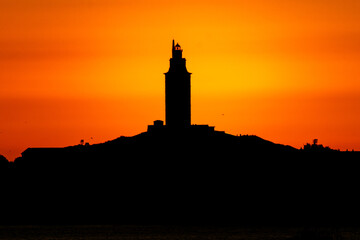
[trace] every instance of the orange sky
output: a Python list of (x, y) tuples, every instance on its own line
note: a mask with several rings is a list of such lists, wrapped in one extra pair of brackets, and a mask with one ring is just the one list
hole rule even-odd
[(192, 73), (192, 124), (212, 124), (218, 129), (233, 134), (254, 134), (273, 142), (291, 145), (298, 148), (315, 138), (322, 144), (337, 149), (360, 149), (360, 2), (356, 0), (257, 0), (239, 1), (221, 0), (217, 1), (205, 0), (174, 1), (144, 0), (0, 0), (0, 153), (12, 160), (28, 147), (58, 147), (78, 144), (81, 139), (91, 143), (103, 142), (123, 135), (130, 136), (144, 131), (153, 120), (165, 118), (164, 72), (168, 70), (172, 38), (178, 41), (184, 50), (183, 55), (187, 60), (187, 69)]

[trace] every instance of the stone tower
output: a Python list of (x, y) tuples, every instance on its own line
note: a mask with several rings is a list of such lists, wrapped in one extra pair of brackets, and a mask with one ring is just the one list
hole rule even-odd
[(165, 73), (165, 94), (166, 126), (170, 128), (177, 129), (188, 128), (191, 124), (191, 108), (190, 77), (191, 73), (188, 72), (186, 68), (186, 59), (182, 57), (182, 50), (179, 44), (175, 44), (173, 39), (172, 48), (172, 57), (170, 60), (170, 67), (167, 73)]

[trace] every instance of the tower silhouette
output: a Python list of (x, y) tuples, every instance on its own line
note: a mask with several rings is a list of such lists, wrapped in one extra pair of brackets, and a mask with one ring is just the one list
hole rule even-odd
[(167, 73), (165, 73), (165, 103), (166, 117), (165, 119), (167, 127), (177, 129), (185, 128), (191, 126), (191, 105), (190, 82), (190, 77), (191, 73), (188, 72), (186, 68), (186, 59), (182, 57), (182, 50), (179, 44), (175, 44), (173, 39), (172, 46), (172, 57), (170, 60), (170, 67)]

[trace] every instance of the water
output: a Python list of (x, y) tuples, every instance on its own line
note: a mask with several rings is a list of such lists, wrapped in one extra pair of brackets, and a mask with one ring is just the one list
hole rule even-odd
[[(272, 240), (315, 239), (327, 239), (331, 240), (340, 239), (360, 239), (360, 235), (358, 229), (343, 229), (334, 231), (334, 229), (317, 229), (315, 232), (322, 234), (302, 234), (305, 230), (301, 228), (256, 228), (227, 226), (217, 227), (203, 226), (199, 227), (191, 226), (144, 226), (94, 225), (79, 226), (0, 226), (0, 240), (11, 240), (103, 240), (173, 240), (213, 240), (217, 239), (226, 240), (265, 240), (267, 239)], [(313, 233), (314, 229), (309, 232)]]

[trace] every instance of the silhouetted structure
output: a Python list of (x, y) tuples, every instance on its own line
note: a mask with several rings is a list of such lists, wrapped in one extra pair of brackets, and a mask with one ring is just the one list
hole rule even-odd
[(186, 68), (186, 59), (182, 57), (182, 50), (178, 42), (175, 46), (175, 42), (173, 39), (172, 46), (172, 57), (170, 60), (170, 66), (169, 70), (165, 75), (165, 111), (166, 120), (165, 118), (166, 125), (163, 124), (163, 121), (159, 120), (154, 121), (154, 125), (148, 125), (148, 132), (159, 132), (170, 131), (173, 135), (175, 130), (179, 130), (183, 132), (201, 133), (205, 134), (214, 132), (214, 128), (207, 125), (191, 125), (191, 86), (190, 79), (191, 73), (188, 72)]
[(170, 67), (167, 73), (165, 73), (165, 81), (166, 115), (166, 125), (171, 128), (180, 128), (189, 127), (191, 123), (191, 114), (190, 77), (191, 73), (188, 72), (186, 68), (186, 59), (182, 57), (182, 50), (179, 44), (175, 44), (173, 39), (172, 52), (172, 57), (170, 60)]
[(339, 152), (339, 150), (334, 150), (327, 146), (325, 148), (322, 144), (318, 144), (318, 139), (314, 139), (313, 142), (313, 144), (310, 144), (308, 143), (304, 145), (303, 149), (299, 149), (305, 152), (321, 153), (324, 152)]

